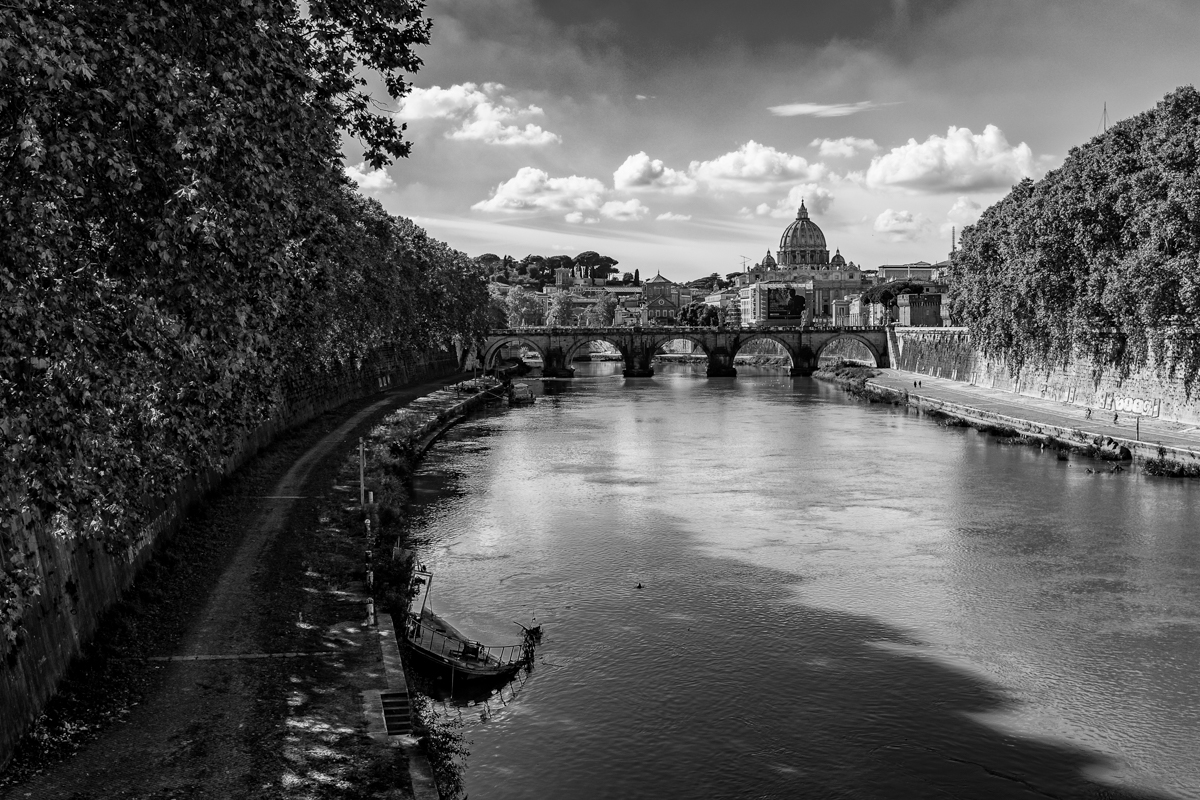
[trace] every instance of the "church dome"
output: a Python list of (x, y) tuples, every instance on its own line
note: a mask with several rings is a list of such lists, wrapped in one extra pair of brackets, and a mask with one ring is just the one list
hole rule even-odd
[(844, 258), (840, 254), (840, 248), (835, 254), (830, 261), (830, 266), (836, 268), (845, 268), (846, 262)]
[(825, 265), (829, 264), (829, 257), (823, 232), (809, 217), (803, 201), (796, 217), (784, 232), (780, 241), (778, 262), (783, 265), (803, 265), (814, 264)]
[(776, 266), (776, 262), (774, 258), (768, 250), (761, 264), (763, 268), (771, 269)]

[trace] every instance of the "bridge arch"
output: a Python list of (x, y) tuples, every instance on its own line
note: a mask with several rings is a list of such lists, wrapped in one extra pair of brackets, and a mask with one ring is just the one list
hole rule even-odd
[(709, 354), (712, 348), (711, 341), (706, 343), (700, 334), (681, 333), (673, 332), (668, 334), (655, 335), (651, 340), (651, 346), (654, 354), (658, 354), (663, 346), (671, 342), (679, 340), (684, 340), (689, 341), (700, 348), (705, 354)]
[(518, 334), (508, 336), (498, 338), (488, 344), (483, 351), (481, 359), (484, 369), (492, 369), (496, 366), (495, 359), (500, 350), (511, 343), (518, 342), (537, 352), (545, 363), (546, 353), (543, 347), (532, 338)]
[(778, 344), (788, 356), (791, 361), (791, 368), (794, 370), (802, 364), (801, 354), (797, 352), (794, 344), (779, 336), (766, 331), (762, 332), (748, 332), (745, 336), (738, 339), (730, 358), (735, 358), (746, 345), (753, 341), (764, 339), (772, 341)]
[(592, 333), (585, 329), (581, 329), (576, 339), (565, 352), (565, 362), (570, 364), (580, 350), (592, 342), (597, 341), (604, 342), (615, 347), (626, 361), (629, 357), (627, 344), (619, 338), (602, 332)]
[(868, 338), (854, 332), (844, 331), (827, 339), (818, 347), (814, 357), (814, 363), (819, 363), (822, 354), (829, 346), (835, 342), (849, 340), (855, 341), (865, 346), (873, 359), (876, 367), (887, 367), (887, 356), (886, 351), (882, 352)]

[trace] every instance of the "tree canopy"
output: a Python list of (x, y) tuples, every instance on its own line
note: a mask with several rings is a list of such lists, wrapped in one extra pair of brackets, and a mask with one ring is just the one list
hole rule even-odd
[(128, 542), (154, 500), (173, 491), (182, 475), (220, 465), (240, 439), (286, 400), (287, 385), (358, 365), (383, 343), (422, 349), (476, 336), (488, 326), (487, 284), (477, 263), (356, 193), (342, 172), (342, 135), (358, 140), (366, 163), (375, 168), (410, 152), (402, 127), (367, 92), (368, 80), (378, 80), (393, 101), (408, 91), (407, 74), (421, 66), (413, 48), (429, 40), (420, 0), (341, 2), (273, 3), (13, 0), (0, 7), (0, 331), (0, 551), (0, 632), (12, 640), (20, 607), (33, 589), (19, 531), (29, 522), (52, 525), (60, 536), (95, 536), (117, 548)]
[(986, 355), (1004, 358), (1013, 369), (1058, 365), (1080, 355), (1090, 358), (1097, 370), (1113, 369), (1123, 376), (1149, 363), (1171, 375), (1182, 369), (1190, 392), (1200, 365), (1200, 93), (1188, 85), (1166, 96), (1154, 109), (1122, 121), (1103, 134), (1071, 150), (1063, 165), (1039, 181), (1023, 180), (1003, 200), (985, 211), (976, 225), (965, 228), (950, 272), (954, 290), (952, 316), (970, 327), (972, 338)]

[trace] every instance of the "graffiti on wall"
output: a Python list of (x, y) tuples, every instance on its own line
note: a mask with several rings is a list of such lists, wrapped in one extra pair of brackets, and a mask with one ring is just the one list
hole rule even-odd
[(1159, 416), (1162, 400), (1146, 398), (1123, 396), (1108, 393), (1105, 399), (1104, 408), (1109, 410), (1143, 416), (1155, 417)]

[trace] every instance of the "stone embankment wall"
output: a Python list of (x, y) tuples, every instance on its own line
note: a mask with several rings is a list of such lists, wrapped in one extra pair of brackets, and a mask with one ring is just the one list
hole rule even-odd
[(966, 328), (897, 328), (889, 332), (890, 364), (895, 368), (1007, 391), (1026, 396), (1053, 400), (1123, 414), (1137, 415), (1190, 424), (1200, 424), (1200, 396), (1187, 397), (1181, 374), (1172, 379), (1157, 375), (1150, 369), (1140, 371), (1121, 381), (1110, 371), (1095, 380), (1091, 363), (1080, 359), (1067, 367), (1047, 371), (1025, 370), (1014, 376), (1001, 361), (986, 358), (971, 346)]
[(30, 729), (76, 655), (93, 636), (103, 615), (125, 592), (162, 537), (174, 531), (188, 512), (212, 489), (282, 433), (344, 403), (395, 386), (431, 379), (457, 371), (458, 359), (452, 352), (414, 354), (391, 348), (378, 352), (360, 366), (305, 380), (296, 380), (284, 389), (286, 397), (267, 421), (243, 438), (220, 472), (201, 473), (184, 482), (172, 497), (166, 498), (131, 547), (114, 553), (97, 541), (63, 537), (44, 527), (30, 523), (22, 533), (26, 552), (35, 554), (42, 581), (40, 594), (25, 614), (18, 644), (0, 647), (0, 770), (8, 762), (19, 739)]

